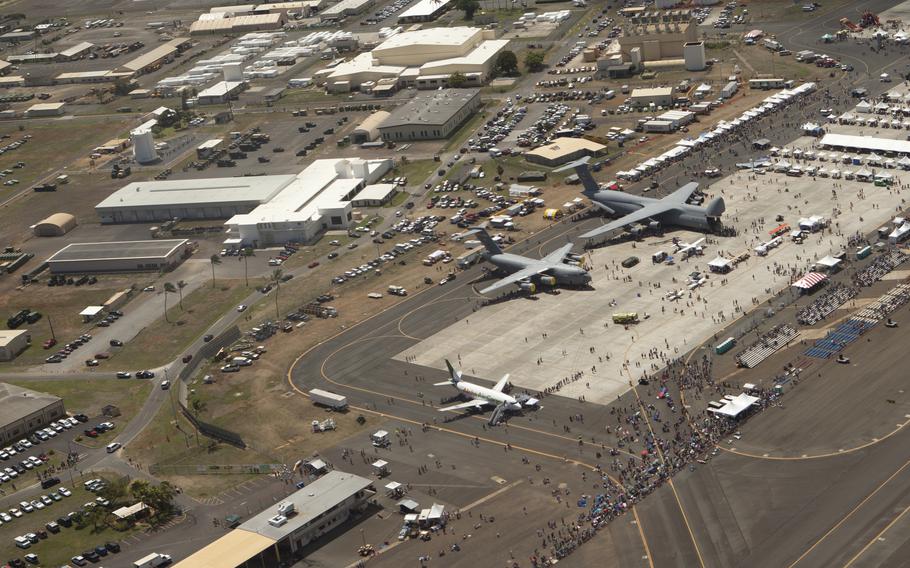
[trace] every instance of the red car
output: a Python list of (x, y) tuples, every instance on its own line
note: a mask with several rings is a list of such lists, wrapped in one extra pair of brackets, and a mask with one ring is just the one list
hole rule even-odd
[(48, 349), (56, 345), (57, 341), (56, 339), (52, 338), (48, 339), (43, 342), (43, 347), (44, 349)]
[(320, 263), (317, 261), (313, 261), (315, 262), (311, 262), (308, 266), (308, 268), (312, 268), (311, 269), (316, 267), (319, 266)]

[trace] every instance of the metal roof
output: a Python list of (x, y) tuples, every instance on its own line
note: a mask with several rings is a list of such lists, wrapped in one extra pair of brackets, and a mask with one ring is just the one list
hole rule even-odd
[(353, 474), (334, 470), (326, 474), (307, 486), (285, 498), (283, 501), (293, 503), (296, 511), (280, 528), (269, 524), (269, 520), (277, 515), (277, 505), (273, 505), (246, 521), (236, 529), (256, 533), (277, 542), (294, 532), (317, 520), (323, 515), (345, 500), (373, 484), (372, 480)]
[(604, 145), (582, 138), (561, 137), (554, 140), (549, 144), (535, 149), (526, 153), (526, 155), (538, 156), (547, 160), (556, 160), (562, 157), (567, 156), (579, 151), (599, 152), (606, 148)]
[(95, 207), (99, 209), (216, 204), (237, 203), (256, 205), (267, 201), (285, 187), (297, 178), (293, 175), (259, 176), (133, 182), (112, 194)]
[(419, 93), (410, 101), (404, 105), (395, 109), (381, 126), (379, 130), (409, 125), (442, 125), (449, 121), (454, 115), (478, 95), (480, 89), (447, 89), (436, 91)]
[(81, 53), (94, 47), (94, 44), (87, 42), (81, 42), (60, 52), (59, 55), (66, 57), (72, 57), (80, 54)]
[(73, 243), (63, 248), (51, 257), (47, 262), (68, 262), (88, 260), (129, 259), (154, 259), (167, 257), (176, 249), (186, 243), (188, 239), (156, 239), (145, 241), (121, 241), (97, 243)]
[[(3, 408), (3, 415), (2, 424), (8, 424), (28, 416), (60, 401), (59, 397), (27, 389), (7, 383), (0, 383), (0, 408)], [(28, 332), (24, 330), (1, 330), (0, 335), (0, 344), (5, 345), (14, 337)]]
[(275, 544), (274, 540), (261, 535), (238, 528), (230, 532), (176, 564), (173, 568), (235, 568), (264, 551)]
[(179, 46), (188, 41), (188, 38), (180, 37), (172, 40), (151, 50), (150, 51), (127, 62), (123, 67), (132, 71), (138, 71), (163, 59), (171, 55), (177, 51)]
[(400, 20), (417, 17), (418, 18), (428, 17), (445, 9), (452, 0), (419, 0), (418, 2), (400, 14), (397, 18)]

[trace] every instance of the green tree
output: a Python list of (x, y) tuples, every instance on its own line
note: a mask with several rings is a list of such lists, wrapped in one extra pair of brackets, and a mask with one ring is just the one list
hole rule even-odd
[(125, 96), (129, 94), (129, 92), (133, 90), (134, 86), (133, 82), (128, 79), (118, 79), (114, 84), (114, 93), (118, 96)]
[(96, 504), (96, 506), (90, 508), (85, 512), (86, 520), (86, 524), (90, 523), (95, 531), (98, 531), (102, 525), (106, 524), (106, 521), (109, 514), (108, 510), (100, 505)]
[(186, 281), (181, 280), (176, 283), (177, 289), (179, 296), (179, 304), (182, 311), (183, 309), (182, 301), (183, 297), (182, 290), (188, 285)]
[(542, 70), (544, 66), (544, 53), (540, 51), (530, 51), (526, 53), (524, 63), (527, 70), (532, 72), (536, 72)]
[(450, 75), (448, 79), (448, 83), (449, 87), (456, 88), (462, 87), (467, 81), (467, 77), (463, 74), (459, 72), (455, 72)]
[(177, 288), (172, 283), (166, 282), (163, 287), (164, 293), (164, 311), (166, 322), (171, 323), (168, 317), (167, 306), (167, 297), (169, 293), (177, 293)]
[(108, 500), (113, 504), (118, 505), (122, 505), (126, 501), (129, 494), (128, 485), (128, 479), (125, 477), (120, 477), (105, 484), (103, 488), (98, 493), (98, 495)]
[(220, 258), (217, 254), (213, 254), (210, 258), (211, 267), (212, 269), (212, 286), (214, 290), (216, 281), (215, 276), (215, 264), (221, 264)]
[(194, 413), (197, 418), (200, 413), (206, 411), (207, 405), (204, 401), (199, 398), (193, 398), (191, 402), (191, 407)]
[(478, 0), (457, 0), (455, 5), (456, 9), (464, 11), (466, 20), (472, 20), (476, 11), (479, 7), (479, 3)]
[(275, 293), (276, 319), (280, 319), (279, 302), (280, 285), (284, 274), (283, 270), (281, 268), (277, 268), (270, 274), (270, 279), (276, 288)]
[(514, 76), (519, 74), (518, 65), (518, 61), (515, 53), (509, 50), (503, 50), (498, 56), (494, 65), (494, 74), (498, 76)]

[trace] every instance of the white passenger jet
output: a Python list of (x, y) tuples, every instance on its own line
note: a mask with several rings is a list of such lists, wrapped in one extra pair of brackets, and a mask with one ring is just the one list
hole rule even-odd
[(463, 380), (461, 371), (456, 371), (447, 359), (446, 363), (450, 376), (449, 380), (435, 384), (435, 386), (444, 386), (451, 385), (461, 392), (473, 398), (469, 401), (441, 408), (438, 411), (447, 411), (469, 409), (479, 409), (489, 405), (494, 405), (494, 409), (489, 421), (489, 425), (496, 425), (502, 417), (503, 412), (508, 411), (516, 412), (521, 411), (523, 407), (533, 407), (540, 403), (538, 399), (522, 394), (514, 396), (502, 392), (508, 382), (509, 374), (504, 375), (492, 388), (485, 387)]

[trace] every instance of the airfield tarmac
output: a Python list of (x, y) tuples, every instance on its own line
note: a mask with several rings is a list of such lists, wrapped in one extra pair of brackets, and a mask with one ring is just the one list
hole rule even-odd
[[(796, 178), (772, 173), (760, 176), (742, 170), (713, 183), (706, 191), (708, 198), (721, 194), (726, 202), (725, 224), (737, 229), (737, 237), (710, 237), (702, 256), (676, 259), (675, 265), (651, 263), (652, 253), (673, 251), (672, 236), (689, 243), (704, 235), (672, 229), (660, 237), (647, 237), (642, 242), (627, 241), (589, 251), (585, 260), (591, 271), (593, 290), (538, 295), (535, 300), (517, 299), (488, 306), (396, 355), (397, 359), (443, 370), (448, 357), (472, 375), (494, 380), (509, 372), (513, 386), (540, 391), (582, 370), (587, 378), (564, 385), (559, 394), (599, 403), (610, 402), (642, 376), (662, 366), (661, 359), (676, 357), (715, 335), (726, 323), (773, 297), (824, 256), (846, 250), (843, 236), (868, 232), (890, 221), (907, 190), (877, 187), (856, 181), (830, 180), (822, 184), (808, 176)], [(813, 234), (800, 245), (788, 240), (764, 257), (754, 255), (753, 248), (771, 238), (768, 232), (778, 226), (777, 214), (795, 228), (800, 218), (819, 214), (831, 220), (831, 230)], [(727, 275), (711, 274), (705, 285), (689, 291), (688, 274), (694, 271), (708, 273), (707, 263), (720, 253), (730, 259), (746, 251), (753, 254)], [(628, 327), (612, 324), (612, 313), (637, 312), (643, 321)], [(620, 266), (621, 259), (636, 255), (642, 262), (628, 270)], [(544, 245), (559, 246), (578, 230), (554, 237)], [(910, 172), (890, 170), (901, 182), (910, 183)], [(677, 301), (666, 297), (673, 291), (680, 292)], [(809, 144), (802, 138), (794, 146)]]

